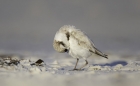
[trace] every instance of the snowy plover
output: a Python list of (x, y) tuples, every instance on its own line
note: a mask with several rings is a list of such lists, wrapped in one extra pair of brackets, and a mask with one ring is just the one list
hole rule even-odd
[[(105, 58), (108, 58), (106, 54), (103, 53), (94, 46), (93, 42), (89, 39), (87, 35), (80, 30), (75, 28), (74, 26), (66, 25), (65, 25), (58, 30), (60, 31), (57, 31), (55, 36), (54, 39), (53, 46), (55, 50), (61, 53), (63, 53), (68, 52), (70, 56), (71, 55), (74, 58), (78, 59), (77, 60), (76, 64), (73, 70), (80, 70), (88, 64), (87, 58), (89, 57), (93, 54), (95, 54), (101, 56)], [(83, 66), (78, 69), (76, 67), (78, 62), (80, 58), (83, 58), (86, 62)]]

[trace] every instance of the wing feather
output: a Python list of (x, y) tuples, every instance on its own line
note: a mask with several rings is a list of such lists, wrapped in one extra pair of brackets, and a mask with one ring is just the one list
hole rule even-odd
[(93, 43), (86, 34), (81, 31), (82, 30), (76, 29), (75, 30), (71, 32), (71, 35), (77, 40), (79, 45), (81, 45), (81, 47), (89, 49), (89, 51), (95, 53), (95, 54), (103, 57), (108, 58), (106, 54), (102, 53), (100, 50), (95, 47)]

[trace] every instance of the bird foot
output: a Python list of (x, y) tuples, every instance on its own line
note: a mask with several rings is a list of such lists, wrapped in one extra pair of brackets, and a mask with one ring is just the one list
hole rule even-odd
[(82, 69), (78, 69), (74, 68), (74, 69), (68, 71), (80, 71)]

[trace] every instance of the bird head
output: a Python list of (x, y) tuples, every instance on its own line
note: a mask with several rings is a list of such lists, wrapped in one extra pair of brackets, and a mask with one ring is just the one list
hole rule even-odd
[(58, 41), (54, 40), (53, 45), (54, 49), (60, 53), (68, 52), (68, 49), (67, 49), (65, 44), (61, 41)]

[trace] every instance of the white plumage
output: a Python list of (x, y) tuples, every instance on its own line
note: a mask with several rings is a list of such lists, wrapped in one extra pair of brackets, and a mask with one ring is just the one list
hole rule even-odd
[[(57, 31), (55, 36), (54, 39), (53, 46), (55, 50), (61, 53), (68, 52), (72, 57), (77, 59), (77, 61), (74, 69), (72, 70), (80, 70), (85, 66), (88, 64), (87, 58), (91, 56), (93, 54), (95, 54), (103, 57), (108, 58), (106, 54), (103, 53), (96, 48), (95, 47), (93, 43), (88, 37), (87, 35), (80, 30), (75, 28), (74, 26), (66, 25), (65, 25), (58, 30), (60, 31)], [(82, 68), (76, 69), (77, 64), (79, 60), (79, 58), (83, 58), (86, 62), (86, 64), (85, 64), (81, 67)]]

